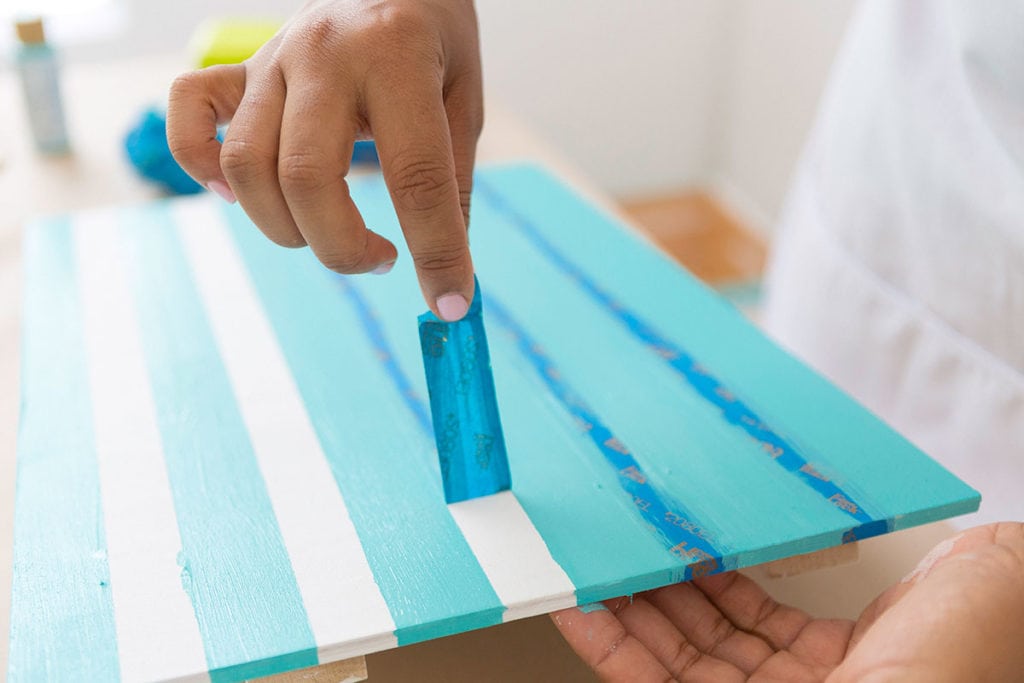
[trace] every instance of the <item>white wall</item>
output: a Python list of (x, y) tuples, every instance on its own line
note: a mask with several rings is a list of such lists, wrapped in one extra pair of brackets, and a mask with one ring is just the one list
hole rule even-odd
[[(487, 96), (518, 117), (605, 190), (617, 196), (653, 194), (687, 185), (706, 185), (722, 192), (756, 223), (770, 225), (776, 215), (853, 0), (567, 0), (478, 0)], [(121, 27), (104, 41), (69, 45), (64, 52), (75, 60), (129, 59), (134, 55), (182, 50), (197, 23), (210, 14), (287, 17), (303, 0), (45, 0), (48, 4), (115, 5), (124, 19)]]
[(722, 39), (731, 30), (727, 23), (731, 2), (716, 0), (642, 0), (634, 3), (617, 0), (477, 0), (485, 74), (485, 86), (490, 97), (522, 119), (603, 188), (617, 195), (654, 192), (703, 181), (714, 154), (707, 134), (715, 117), (723, 60)]
[(80, 3), (93, 11), (66, 10), (70, 16), (65, 20), (48, 20), (48, 32), (54, 33), (57, 40), (63, 38), (62, 51), (67, 59), (75, 61), (96, 61), (130, 59), (135, 55), (163, 54), (179, 51), (183, 53), (195, 28), (208, 16), (229, 17), (244, 16), (285, 20), (305, 0), (25, 0), (14, 0), (29, 6), (41, 1), (45, 5), (74, 7)]
[(728, 62), (723, 65), (722, 76), (725, 87), (718, 105), (718, 128), (714, 133), (713, 156), (707, 169), (707, 180), (747, 221), (762, 229), (770, 229), (777, 216), (806, 135), (813, 123), (819, 98), (855, 0), (816, 0), (812, 2), (794, 2), (787, 0), (734, 0), (729, 21), (731, 44), (727, 50)]
[(586, 0), (519, 0), (478, 0), (487, 88), (491, 96), (524, 120), (607, 191), (619, 196), (652, 194), (686, 185), (705, 185), (719, 193), (756, 227), (770, 229), (777, 215), (854, 1), (850, 0), (645, 0), (633, 3)]
[[(601, 187), (617, 195), (658, 191), (699, 182), (705, 177), (714, 152), (707, 135), (715, 110), (724, 57), (721, 47), (729, 28), (726, 22), (732, 0), (518, 0), (477, 0), (488, 97), (510, 110), (565, 157), (579, 166)], [(114, 4), (125, 19), (113, 35), (107, 20), (104, 41), (77, 41), (65, 47), (65, 55), (74, 60), (125, 59), (135, 55), (181, 50), (195, 27), (207, 14), (228, 15), (288, 16), (302, 0), (176, 0), (170, 3), (150, 0), (88, 0), (92, 4)], [(47, 0), (50, 4), (74, 0)]]

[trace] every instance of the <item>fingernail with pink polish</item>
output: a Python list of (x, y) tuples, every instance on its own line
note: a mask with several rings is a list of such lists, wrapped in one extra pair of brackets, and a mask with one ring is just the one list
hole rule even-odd
[(443, 295), (437, 299), (437, 307), (442, 319), (449, 322), (454, 322), (463, 318), (466, 314), (468, 310), (468, 304), (466, 300), (462, 295), (455, 293), (451, 293)]
[(208, 189), (214, 192), (227, 202), (233, 204), (237, 201), (236, 197), (232, 190), (225, 182), (218, 180), (212, 180), (207, 183)]
[(371, 271), (372, 274), (381, 275), (385, 274), (391, 271), (395, 265), (395, 261), (390, 262), (386, 263), (380, 265)]

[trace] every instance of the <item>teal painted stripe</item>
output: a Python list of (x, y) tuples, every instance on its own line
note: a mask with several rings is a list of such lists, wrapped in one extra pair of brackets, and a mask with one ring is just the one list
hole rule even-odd
[[(632, 498), (620, 486), (618, 473), (607, 465), (599, 449), (570, 413), (557, 403), (529, 358), (520, 352), (514, 339), (498, 326), (488, 338), (516, 498), (544, 540), (552, 556), (573, 582), (579, 602), (588, 602), (618, 596), (684, 580), (686, 567), (668, 552), (659, 534), (652, 533)], [(416, 279), (409, 262), (400, 262), (390, 274), (358, 289), (378, 315), (376, 322), (390, 342), (402, 375), (410, 378), (411, 389), (410, 408), (426, 392), (416, 345), (407, 342), (408, 322), (420, 303), (407, 292), (416, 292)], [(357, 196), (363, 198), (365, 188), (358, 186)]]
[[(778, 468), (746, 434), (722, 420), (717, 408), (665, 370), (662, 361), (619, 324), (609, 324), (607, 313), (534, 250), (482, 196), (474, 197), (473, 250), (478, 272), (525, 326), (541, 338), (561, 370), (658, 478), (713, 526), (711, 531), (736, 550), (724, 558), (728, 566), (744, 566), (839, 544), (850, 527), (848, 516), (794, 477), (778, 477)], [(871, 440), (843, 422), (867, 417), (874, 433), (889, 431), (859, 407), (771, 344), (732, 309), (613, 221), (537, 169), (521, 166), (483, 171), (481, 177), (515, 196), (515, 205), (550, 230), (550, 235), (638, 310), (646, 312), (681, 344), (692, 345), (719, 375), (756, 396), (758, 413), (773, 415), (776, 395), (802, 394), (787, 381), (794, 371), (816, 383), (819, 393), (791, 406), (807, 412), (780, 421), (802, 449), (808, 431), (821, 438), (809, 452), (859, 451), (846, 457), (875, 461), (867, 470), (877, 477), (890, 477), (901, 439), (890, 452), (856, 448), (849, 439)], [(662, 585), (683, 578), (663, 563), (664, 550), (649, 543), (653, 536), (637, 520), (636, 510), (608, 492), (619, 489), (602, 462), (595, 469), (591, 446), (570, 419), (543, 397), (547, 389), (500, 330), (492, 330), (491, 353), (516, 496), (575, 587), (580, 601), (600, 599)], [(373, 306), (415, 391), (422, 393), (416, 343), (404, 330), (419, 307), (414, 273), (405, 254), (388, 277), (370, 279), (362, 290)], [(373, 228), (401, 245), (401, 234), (380, 179), (368, 178), (351, 182), (352, 195)], [(941, 480), (946, 473), (911, 448), (905, 461), (929, 481)], [(821, 396), (846, 399), (827, 430), (819, 428)], [(925, 522), (936, 499), (920, 490), (919, 508), (909, 508), (915, 523)], [(820, 457), (813, 462), (855, 493), (862, 479), (844, 477)], [(972, 492), (950, 476), (947, 481), (966, 495), (952, 504), (959, 509), (977, 505)], [(870, 533), (887, 525), (883, 522), (861, 530)], [(902, 487), (897, 481), (883, 482), (889, 489)]]
[(702, 398), (720, 410), (722, 418), (756, 440), (776, 463), (830, 503), (850, 516), (856, 524), (843, 539), (847, 542), (886, 531), (885, 525), (879, 526), (865, 507), (862, 496), (854, 496), (812, 466), (790, 440), (783, 437), (745, 404), (744, 400), (719, 381), (686, 350), (665, 337), (648, 322), (613, 296), (549, 241), (541, 229), (506, 201), (500, 192), (486, 183), (476, 183), (482, 192), (533, 245), (569, 279), (600, 305), (638, 340), (696, 390)]
[[(539, 257), (531, 243), (518, 234), (487, 201), (477, 201), (473, 211), (484, 236), (474, 239), (476, 265), (493, 283), (491, 293), (500, 298), (535, 339), (540, 339), (562, 374), (620, 439), (630, 445), (638, 462), (651, 478), (685, 504), (711, 536), (730, 548), (741, 550), (776, 546), (797, 537), (810, 537), (832, 527), (837, 542), (849, 525), (848, 516), (792, 477), (780, 477), (777, 464), (766, 456), (760, 445), (722, 418), (721, 412), (691, 385), (680, 381), (649, 348), (607, 314), (606, 309), (567, 279), (556, 266)], [(528, 268), (529, 278), (520, 276)]]
[[(237, 207), (225, 207), (230, 230), (240, 250), (283, 351), (362, 544), (367, 559), (394, 620), (400, 645), (500, 623), (504, 608), (445, 505), (434, 446), (389, 375), (386, 363), (367, 340), (358, 314), (344, 291), (344, 280), (324, 269), (307, 250), (287, 252), (267, 241)], [(407, 318), (404, 330), (419, 353), (415, 312)], [(408, 300), (422, 307), (414, 288)], [(382, 428), (380, 415), (389, 415), (388, 428)]]
[[(527, 357), (515, 348), (515, 340), (502, 327), (493, 327), (490, 340), (493, 364), (500, 402), (516, 497), (545, 542), (553, 559), (560, 565), (575, 587), (576, 600), (582, 604), (633, 593), (685, 580), (686, 566), (668, 552), (661, 536), (652, 531), (630, 493), (621, 488), (618, 471), (608, 466), (597, 446), (569, 412), (559, 405)], [(729, 568), (728, 556), (721, 561)]]
[[(563, 568), (575, 587), (578, 601), (585, 603), (632, 593), (684, 580), (685, 566), (667, 551), (661, 537), (652, 532), (633, 500), (620, 486), (618, 473), (608, 466), (599, 448), (551, 393), (529, 358), (521, 352), (515, 339), (500, 327), (492, 327), (489, 343), (515, 495), (546, 544), (554, 560)], [(427, 394), (418, 339), (409, 333), (409, 326), (423, 305), (411, 261), (405, 253), (386, 277), (360, 279), (359, 292), (376, 314), (375, 322), (387, 339), (400, 373), (409, 378), (411, 395), (421, 397)], [(352, 193), (369, 225), (400, 245), (402, 236), (384, 184), (373, 178), (352, 180)], [(477, 255), (495, 239), (487, 222), (477, 222), (473, 253)], [(496, 270), (481, 270), (481, 276), (497, 287)]]
[[(604, 212), (586, 204), (556, 178), (539, 168), (520, 165), (489, 169), (485, 178), (531, 221), (559, 228), (545, 232), (550, 241), (589, 273), (600, 275), (601, 285), (627, 307), (658, 323), (665, 337), (686, 348), (728, 386), (741, 390), (748, 405), (768, 422), (791, 434), (794, 447), (814, 455), (813, 466), (831, 477), (854, 496), (862, 499), (869, 490), (875, 517), (894, 520), (897, 528), (930, 521), (936, 501), (950, 501), (947, 509), (962, 513), (978, 508), (979, 495), (842, 392), (774, 344), (736, 310)], [(474, 247), (480, 250), (482, 231), (477, 231)]]
[(115, 681), (119, 679), (118, 653), (108, 568), (80, 305), (75, 284), (74, 258), (68, 218), (60, 218), (32, 226), (26, 233), (24, 252), (25, 278), (22, 359), (22, 408), (17, 459), (17, 480), (8, 680), (12, 683), (54, 680)]
[[(590, 488), (591, 470), (567, 468), (560, 476), (554, 469), (573, 460), (566, 446), (551, 448), (550, 432), (536, 416), (527, 419), (527, 433), (540, 433), (549, 441), (541, 447), (523, 448), (516, 452), (521, 461), (530, 452), (560, 452), (559, 459), (544, 459), (541, 472), (531, 472), (528, 489), (536, 494), (536, 486), (555, 485), (539, 497), (581, 511), (575, 518), (548, 518), (532, 501), (522, 502), (531, 497), (517, 486), (517, 498), (549, 547), (549, 551), (574, 583), (578, 599), (593, 600), (612, 596), (607, 587), (612, 583), (614, 595), (633, 592), (689, 578), (694, 568), (686, 560), (698, 560), (695, 554), (711, 549), (705, 542), (705, 530), (682, 505), (654, 491), (630, 457), (619, 466), (603, 472), (602, 483)], [(488, 298), (488, 305), (509, 330), (502, 330), (518, 351), (517, 367), (533, 366), (533, 376), (539, 385), (511, 395), (537, 396), (539, 390), (559, 401), (561, 409), (549, 412), (571, 418), (574, 430), (584, 433), (606, 460), (618, 460), (624, 456), (608, 444), (624, 447), (559, 379), (558, 370), (546, 362), (536, 363), (542, 353), (534, 341), (526, 339), (521, 328), (493, 298)], [(396, 300), (385, 296), (380, 309), (372, 308), (354, 278), (337, 278), (339, 287), (354, 304), (365, 332), (394, 385), (426, 434), (434, 435), (431, 424), (425, 416), (425, 405), (396, 358), (379, 316)], [(616, 503), (628, 502), (628, 508), (612, 519), (599, 517), (619, 507), (602, 499), (614, 495), (618, 488), (623, 494)], [(623, 537), (614, 540), (617, 526), (639, 517), (644, 521), (641, 528), (628, 527)], [(587, 574), (587, 564), (578, 562), (582, 555), (600, 567), (600, 579)], [(647, 535), (659, 539), (667, 553), (650, 552)], [(732, 567), (720, 557), (714, 557), (715, 570)], [(622, 576), (641, 575), (643, 579), (636, 583), (621, 581)], [(628, 555), (618, 551), (628, 542), (634, 548)], [(706, 574), (711, 564), (704, 562), (697, 568)], [(574, 494), (578, 497), (570, 507), (565, 498)], [(628, 557), (629, 566), (622, 567), (623, 558)], [(595, 552), (605, 552), (605, 556), (594, 558)]]
[(578, 393), (568, 385), (539, 342), (532, 338), (501, 304), (491, 297), (489, 304), (493, 315), (514, 339), (522, 354), (527, 357), (550, 392), (574, 418), (580, 429), (586, 433), (611, 467), (617, 472), (619, 486), (631, 496), (638, 511), (655, 533), (661, 537), (667, 550), (687, 565), (686, 577), (701, 576), (722, 571), (722, 549), (706, 529), (682, 503), (660, 489), (643, 469), (628, 446), (611, 431)]
[(317, 664), (316, 646), (285, 546), (242, 418), (166, 203), (124, 211), (121, 235), (126, 244), (124, 260), (136, 297), (142, 338), (183, 548), (179, 560), (182, 582), (193, 603), (213, 681), (233, 681)]

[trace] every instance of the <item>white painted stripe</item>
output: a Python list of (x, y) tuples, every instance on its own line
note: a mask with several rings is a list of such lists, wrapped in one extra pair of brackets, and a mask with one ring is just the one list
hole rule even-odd
[(208, 197), (174, 202), (173, 214), (227, 372), (254, 448), (323, 662), (396, 646), (395, 626), (386, 603), (378, 587), (292, 375), (243, 262), (228, 231), (221, 206)]
[(449, 505), (449, 510), (501, 601), (507, 606), (502, 620), (509, 621), (575, 605), (574, 586), (562, 568), (552, 557), (546, 544), (512, 492), (505, 491), (499, 493)]
[(73, 225), (77, 269), (82, 294), (83, 320), (109, 568), (122, 678), (126, 681), (150, 680), (204, 672), (208, 669), (201, 637), (191, 601), (182, 586), (178, 558), (181, 542), (141, 340), (134, 303), (123, 268), (119, 229), (125, 213), (96, 211), (78, 214)]

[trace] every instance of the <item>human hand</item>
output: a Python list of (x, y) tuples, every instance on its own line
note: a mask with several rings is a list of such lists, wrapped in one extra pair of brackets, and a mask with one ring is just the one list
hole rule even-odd
[(1001, 523), (974, 528), (938, 545), (904, 581), (888, 589), (866, 608), (858, 620), (814, 619), (800, 610), (777, 603), (748, 578), (734, 571), (605, 602), (606, 609), (584, 612), (575, 607), (552, 614), (555, 623), (573, 649), (605, 681), (824, 681), (831, 683), (1018, 681), (1024, 680), (1024, 523)]
[[(275, 243), (293, 248), (308, 244), (324, 265), (340, 273), (388, 272), (398, 256), (394, 244), (366, 227), (345, 182), (355, 139), (375, 139), (385, 178), (429, 308), (445, 320), (463, 318), (474, 293), (473, 270), (466, 233), (476, 144), (483, 121), (481, 74), (475, 12), (471, 0), (313, 0), (294, 17), (245, 64), (210, 67), (178, 77), (170, 91), (167, 122), (168, 143), (175, 158), (194, 179), (232, 202), (236, 198), (258, 227)], [(216, 125), (232, 122), (222, 145), (216, 138)]]

